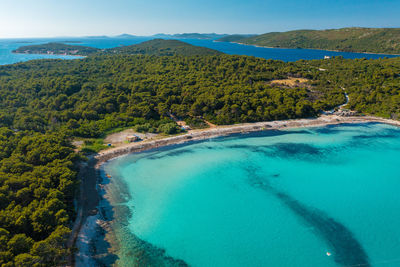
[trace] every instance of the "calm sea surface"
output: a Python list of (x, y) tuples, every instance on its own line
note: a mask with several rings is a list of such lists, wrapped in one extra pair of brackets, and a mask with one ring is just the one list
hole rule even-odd
[(184, 262), (192, 266), (328, 266), (400, 266), (400, 174), (398, 168), (400, 164), (400, 129), (382, 124), (360, 124), (276, 131), (221, 138), (193, 144), (126, 156), (113, 160), (104, 166), (104, 172), (111, 175), (112, 179), (105, 181), (109, 197), (107, 203), (114, 208), (109, 210), (107, 216), (111, 220), (119, 245), (115, 260), (120, 266), (131, 266), (135, 264), (178, 264)]
[[(265, 48), (222, 42), (215, 42), (211, 40), (187, 39), (182, 39), (182, 41), (195, 45), (207, 47), (221, 51), (228, 54), (245, 55), (260, 57), (268, 59), (273, 59), (287, 61), (296, 61), (302, 59), (308, 60), (311, 59), (321, 59), (325, 56), (342, 56), (346, 58), (367, 58), (376, 59), (386, 56), (384, 55), (355, 53), (335, 52), (320, 50), (298, 49)], [(71, 38), (66, 37), (62, 38), (22, 39), (0, 39), (0, 65), (9, 64), (35, 59), (46, 58), (54, 58), (73, 59), (77, 57), (65, 56), (35, 55), (30, 55), (12, 54), (11, 51), (21, 46), (27, 45), (48, 43), (49, 42), (61, 42), (74, 45), (79, 45), (90, 46), (100, 48), (110, 48), (119, 46), (123, 46), (135, 44), (152, 39), (152, 37), (120, 38)]]

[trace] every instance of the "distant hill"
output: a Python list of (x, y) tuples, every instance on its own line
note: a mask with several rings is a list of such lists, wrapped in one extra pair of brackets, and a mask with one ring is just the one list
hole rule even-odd
[(172, 39), (168, 40), (158, 39), (155, 39), (138, 44), (107, 49), (101, 49), (76, 45), (69, 45), (61, 43), (50, 43), (39, 45), (35, 45), (23, 46), (13, 51), (14, 53), (35, 54), (73, 55), (77, 55), (86, 56), (94, 54), (117, 54), (136, 55), (136, 54), (165, 56), (178, 55), (188, 56), (197, 55), (215, 55), (222, 54), (222, 52), (208, 48), (196, 46), (177, 40)]
[(54, 43), (50, 43), (38, 45), (33, 45), (23, 46), (11, 52), (14, 53), (33, 54), (46, 54), (67, 55), (77, 55), (86, 56), (90, 54), (96, 53), (100, 51), (100, 49), (96, 48), (77, 45), (67, 45), (67, 44), (52, 42)]
[(215, 41), (220, 42), (239, 42), (243, 39), (258, 36), (254, 34), (234, 34), (232, 35), (228, 35), (221, 38), (215, 40)]
[(102, 36), (86, 36), (86, 38), (99, 39), (104, 39), (109, 38), (111, 37), (104, 35), (100, 35)]
[(137, 36), (129, 34), (123, 34), (115, 36), (117, 38), (136, 38)]
[(186, 39), (207, 39), (211, 40), (221, 38), (225, 36), (226, 36), (226, 34), (206, 33), (184, 33), (180, 34), (158, 34), (154, 35), (155, 37), (160, 38), (167, 38)]
[(236, 40), (235, 42), (246, 44), (263, 46), (268, 47), (297, 48), (302, 48), (321, 49), (342, 51), (351, 52), (366, 52), (375, 53), (400, 54), (400, 28), (343, 28), (341, 29), (319, 30), (300, 30), (285, 32), (276, 32), (268, 33), (248, 38)]
[(203, 47), (196, 46), (177, 40), (172, 40), (154, 39), (139, 44), (108, 49), (105, 50), (104, 53), (109, 54), (127, 54), (131, 55), (135, 54), (158, 55), (164, 56), (179, 55), (187, 56), (200, 55), (217, 55), (222, 53), (216, 50), (211, 49)]

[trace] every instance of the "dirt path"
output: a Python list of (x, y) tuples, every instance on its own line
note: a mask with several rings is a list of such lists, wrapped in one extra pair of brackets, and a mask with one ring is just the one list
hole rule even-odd
[(218, 126), (204, 119), (203, 121), (211, 128), (214, 128)]

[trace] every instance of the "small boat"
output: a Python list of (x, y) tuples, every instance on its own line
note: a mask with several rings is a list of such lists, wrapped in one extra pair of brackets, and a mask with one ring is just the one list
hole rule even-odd
[(328, 256), (331, 256), (331, 253), (330, 252), (326, 252), (327, 257)]

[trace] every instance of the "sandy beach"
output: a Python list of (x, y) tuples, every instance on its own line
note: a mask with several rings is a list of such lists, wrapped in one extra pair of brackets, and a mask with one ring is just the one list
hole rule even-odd
[[(119, 146), (102, 151), (95, 155), (89, 157), (89, 161), (82, 164), (79, 176), (81, 180), (81, 191), (76, 219), (68, 246), (72, 247), (76, 246), (78, 236), (82, 236), (85, 231), (85, 227), (87, 219), (98, 214), (98, 207), (101, 197), (98, 189), (102, 179), (100, 175), (100, 168), (102, 164), (112, 159), (123, 155), (145, 151), (171, 145), (182, 144), (189, 142), (198, 141), (234, 134), (243, 134), (252, 132), (274, 130), (281, 130), (297, 128), (314, 127), (320, 127), (329, 125), (348, 124), (356, 124), (372, 122), (389, 124), (396, 126), (400, 126), (400, 121), (392, 120), (369, 116), (359, 116), (345, 117), (334, 115), (324, 115), (317, 118), (275, 121), (239, 124), (224, 126), (218, 126), (205, 129), (195, 130), (191, 130), (184, 134), (155, 139), (147, 140), (140, 142), (119, 145)], [(74, 266), (74, 259), (71, 259), (70, 264)]]
[(330, 125), (349, 123), (359, 123), (374, 122), (383, 123), (400, 126), (400, 121), (368, 116), (343, 117), (334, 115), (324, 115), (317, 118), (275, 121), (239, 124), (234, 125), (222, 126), (198, 130), (192, 130), (185, 134), (153, 140), (134, 143), (126, 144), (100, 152), (95, 157), (97, 161), (96, 167), (105, 162), (116, 157), (123, 155), (152, 149), (165, 146), (185, 143), (191, 141), (195, 141), (224, 136), (232, 134), (271, 130), (278, 130), (294, 128), (309, 127), (316, 127)]

